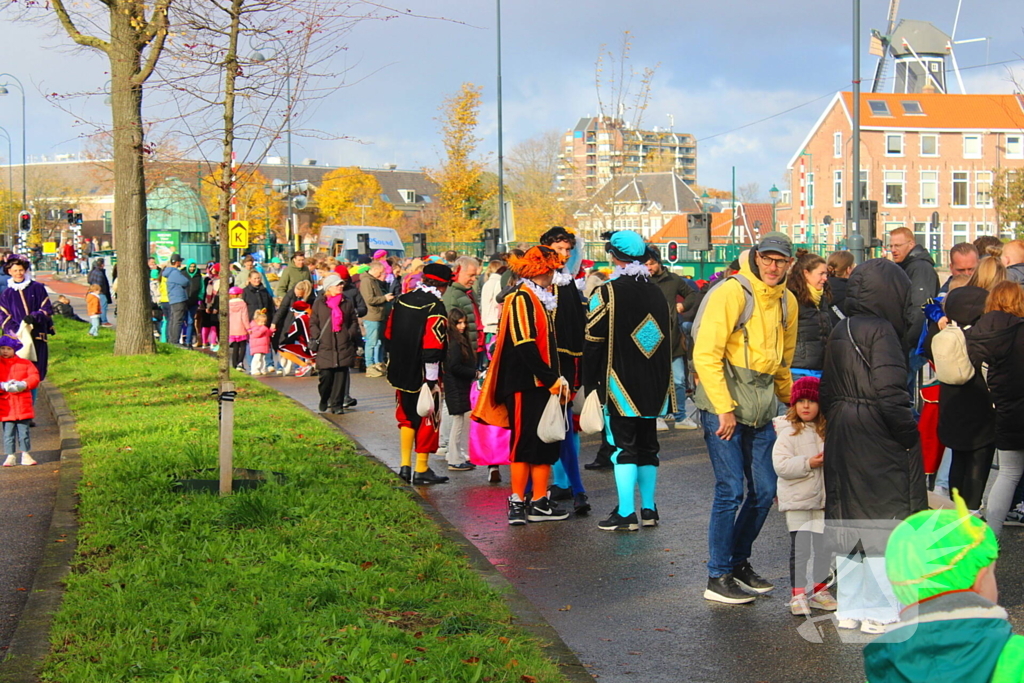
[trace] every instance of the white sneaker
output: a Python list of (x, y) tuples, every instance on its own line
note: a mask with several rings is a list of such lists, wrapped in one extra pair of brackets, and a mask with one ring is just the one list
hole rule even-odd
[(656, 418), (656, 431), (662, 432), (663, 431), (668, 431), (669, 427), (664, 419), (659, 417), (660, 418)]
[(687, 430), (695, 430), (701, 428), (690, 416), (682, 420), (676, 420), (675, 425), (676, 429)]
[(12, 454), (8, 455), (2, 466), (5, 467), (11, 467), (17, 465), (17, 460), (16, 455)]
[(865, 619), (861, 623), (860, 629), (862, 633), (874, 635), (879, 635), (885, 633), (886, 629), (885, 625), (877, 621), (869, 619)]
[(837, 623), (837, 628), (842, 629), (846, 629), (850, 630), (857, 629), (859, 625), (859, 621), (855, 619), (840, 619)]
[(22, 453), (21, 460), (21, 466), (32, 466), (38, 463), (31, 457), (29, 453)]

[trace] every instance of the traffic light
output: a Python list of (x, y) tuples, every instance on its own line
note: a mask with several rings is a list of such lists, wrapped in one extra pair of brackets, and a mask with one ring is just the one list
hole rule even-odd
[(83, 217), (82, 213), (78, 212), (77, 211), (74, 215), (74, 224), (80, 226), (83, 224)]
[(20, 231), (27, 232), (31, 230), (32, 215), (30, 212), (24, 211), (19, 214), (19, 221)]
[(67, 222), (70, 226), (75, 224), (75, 209), (66, 209)]
[(669, 241), (667, 248), (667, 260), (671, 263), (677, 263), (679, 255), (678, 250), (678, 243), (675, 241)]
[(484, 230), (484, 256), (488, 258), (498, 252), (498, 244), (500, 237), (500, 230), (495, 228), (488, 228)]

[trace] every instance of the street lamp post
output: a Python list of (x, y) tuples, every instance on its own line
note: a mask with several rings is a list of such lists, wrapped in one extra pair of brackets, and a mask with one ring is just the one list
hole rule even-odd
[[(290, 234), (293, 229), (293, 208), (290, 195), (293, 184), (292, 151), (292, 109), (291, 72), (286, 63), (284, 75), (286, 88), (286, 114), (285, 123), (286, 127), (287, 169), (287, 182), (289, 194), (287, 205), (287, 226), (286, 235)], [(263, 64), (278, 56), (281, 52), (275, 51), (269, 58), (257, 49), (253, 54), (251, 58), (254, 63)], [(298, 241), (298, 231), (295, 230), (296, 244)], [(276, 37), (272, 40), (281, 40)]]
[[(21, 93), (22, 103), (22, 212), (28, 209), (27, 198), (26, 169), (26, 100), (24, 88), (19, 79), (13, 75), (8, 73), (0, 73), (0, 78), (7, 77), (13, 80)], [(7, 82), (0, 85), (0, 96), (9, 94), (7, 87)]]
[(777, 203), (780, 195), (780, 191), (774, 183), (770, 189), (769, 194), (772, 202), (773, 210), (773, 218), (772, 227), (773, 231), (777, 231)]
[[(9, 190), (13, 195), (13, 170), (12, 147), (12, 141), (9, 132), (0, 126), (0, 132), (2, 132), (8, 143), (8, 167), (9, 174), (8, 186)], [(9, 236), (13, 243), (13, 236), (16, 232), (15, 227), (15, 221), (13, 214), (9, 214), (8, 219)]]

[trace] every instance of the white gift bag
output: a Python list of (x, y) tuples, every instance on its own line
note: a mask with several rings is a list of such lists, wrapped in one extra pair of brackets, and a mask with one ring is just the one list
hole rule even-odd
[(424, 383), (421, 388), (417, 403), (417, 414), (421, 417), (426, 417), (432, 414), (435, 409), (434, 397), (427, 383)]
[(35, 362), (37, 357), (33, 342), (31, 331), (33, 327), (23, 319), (17, 331), (15, 336), (22, 344), (22, 348), (17, 351), (16, 355), (21, 358)]
[(553, 443), (565, 440), (569, 427), (568, 418), (565, 407), (561, 405), (560, 396), (556, 394), (549, 398), (541, 417), (537, 430), (538, 437), (545, 443)]
[(598, 391), (594, 390), (586, 397), (580, 417), (580, 425), (581, 431), (586, 434), (595, 434), (601, 432), (605, 427), (603, 411), (602, 405), (599, 400)]

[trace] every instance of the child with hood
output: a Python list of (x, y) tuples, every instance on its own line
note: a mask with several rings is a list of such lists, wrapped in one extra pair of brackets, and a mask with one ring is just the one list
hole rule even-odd
[(267, 324), (267, 314), (265, 310), (261, 309), (255, 313), (249, 329), (249, 349), (252, 355), (251, 368), (251, 375), (256, 376), (268, 374), (266, 366), (266, 358), (270, 351), (270, 344), (271, 332)]
[(231, 353), (231, 366), (244, 371), (244, 364), (250, 324), (246, 302), (242, 299), (243, 292), (242, 288), (234, 286), (229, 289), (229, 341)]
[(34, 410), (31, 392), (37, 388), (40, 382), (39, 372), (31, 361), (18, 357), (15, 353), (23, 347), (21, 342), (9, 335), (0, 336), (0, 399), (6, 404), (1, 408), (4, 444), (7, 456), (2, 466), (9, 467), (17, 464), (16, 450), (19, 443), (21, 447), (21, 465), (30, 466), (38, 464), (30, 455), (31, 445), (29, 432), (30, 424), (34, 418)]

